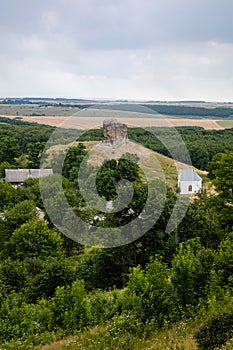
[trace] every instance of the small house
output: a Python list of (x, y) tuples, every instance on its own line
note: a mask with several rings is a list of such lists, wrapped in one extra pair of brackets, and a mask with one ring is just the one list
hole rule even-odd
[(10, 183), (14, 186), (19, 186), (23, 184), (23, 182), (31, 178), (35, 179), (39, 178), (53, 174), (53, 170), (51, 169), (5, 169), (5, 181)]
[(190, 169), (181, 169), (180, 171), (179, 169), (178, 180), (178, 192), (181, 194), (192, 194), (200, 192), (202, 187), (202, 179), (194, 170)]

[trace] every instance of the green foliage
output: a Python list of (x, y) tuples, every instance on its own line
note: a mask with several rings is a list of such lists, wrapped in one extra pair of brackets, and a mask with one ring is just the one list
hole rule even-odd
[(195, 334), (195, 338), (197, 342), (200, 349), (205, 350), (212, 350), (224, 344), (233, 337), (233, 310), (229, 310), (227, 311), (218, 313), (210, 317), (199, 329)]
[(0, 163), (5, 162), (7, 162), (11, 164), (14, 164), (15, 160), (15, 158), (19, 156), (20, 154), (20, 148), (18, 143), (16, 139), (14, 138), (8, 137), (3, 138), (5, 139), (0, 140)]
[(188, 307), (192, 305), (197, 305), (198, 301), (199, 295), (196, 290), (196, 283), (198, 283), (198, 278), (200, 273), (201, 267), (200, 261), (196, 255), (197, 250), (200, 250), (200, 245), (199, 240), (191, 240), (180, 244), (180, 249), (178, 254), (174, 258), (172, 262), (172, 281), (176, 291), (178, 300), (180, 305), (184, 308)]
[(76, 280), (71, 286), (57, 288), (54, 296), (51, 301), (51, 309), (53, 316), (53, 327), (58, 330), (61, 329), (66, 334), (72, 333), (79, 330), (83, 327), (87, 326), (89, 322), (89, 314), (87, 305), (87, 301), (85, 297), (85, 287), (83, 281)]
[(7, 206), (12, 205), (12, 201), (14, 204), (14, 194), (15, 192), (13, 187), (8, 183), (0, 180), (0, 210), (3, 211)]
[(5, 246), (8, 253), (11, 257), (22, 260), (26, 257), (31, 257), (38, 256), (36, 257), (46, 258), (48, 255), (53, 256), (62, 256), (62, 240), (60, 236), (55, 232), (49, 229), (46, 223), (42, 220), (35, 220), (24, 224), (14, 231), (9, 240)]
[(221, 160), (223, 153), (218, 153), (214, 155), (212, 159), (208, 164), (207, 167), (208, 175), (209, 179), (213, 180), (216, 177), (215, 172), (218, 168), (219, 167), (219, 163), (217, 163)]
[(106, 321), (111, 320), (113, 316), (121, 314), (122, 310), (124, 306), (124, 296), (122, 292), (116, 289), (111, 290), (113, 291), (108, 292), (100, 290), (95, 290), (88, 294), (88, 304), (89, 310), (91, 317), (90, 321), (91, 325), (103, 325)]
[[(181, 127), (176, 129), (181, 136), (191, 156), (192, 165), (199, 169), (206, 170), (209, 161), (218, 153), (230, 151), (233, 152), (232, 136), (233, 138), (233, 129), (221, 130), (201, 130), (193, 128), (183, 128)], [(175, 138), (174, 140), (174, 130), (171, 128), (159, 128), (153, 127), (146, 130), (138, 128), (132, 129), (129, 130), (129, 138), (143, 145), (148, 148), (170, 157), (172, 157), (168, 150), (158, 138), (162, 138), (170, 150), (177, 150), (177, 154), (179, 154), (177, 147), (179, 147)], [(182, 154), (180, 154), (178, 161), (185, 161)]]
[(18, 291), (24, 288), (27, 284), (27, 271), (23, 263), (21, 262), (17, 262), (8, 258), (0, 262), (0, 290), (5, 293), (8, 292), (12, 292), (13, 290)]
[(20, 227), (23, 224), (31, 220), (38, 218), (38, 212), (37, 210), (34, 202), (30, 200), (26, 200), (17, 204), (12, 208), (6, 211), (4, 215), (5, 215), (5, 219), (4, 222), (7, 229), (12, 233), (15, 229)]
[(220, 118), (223, 119), (228, 118), (232, 119), (233, 112), (231, 107), (224, 107), (206, 108), (202, 106), (198, 107), (188, 106), (182, 105), (167, 105), (169, 104), (163, 105), (153, 105), (145, 104), (147, 105), (143, 105), (149, 110), (150, 109), (156, 111), (156, 113), (159, 113), (165, 115), (184, 117), (187, 118), (187, 116), (195, 118), (203, 118), (203, 117), (207, 118), (211, 118), (215, 117), (216, 119)]
[(63, 175), (72, 181), (76, 180), (78, 175), (78, 171), (79, 167), (87, 153), (85, 145), (83, 143), (79, 143), (78, 146), (72, 147), (69, 148), (67, 153), (66, 156), (63, 167)]
[(14, 168), (14, 165), (12, 165), (8, 162), (6, 161), (4, 161), (0, 163), (0, 178), (5, 178), (5, 169), (9, 169)]
[(232, 279), (233, 273), (233, 233), (231, 233), (226, 240), (225, 240), (220, 244), (220, 248), (215, 260), (215, 265), (214, 267), (219, 279), (219, 285), (223, 287), (231, 288), (232, 291), (233, 285), (233, 277)]
[(86, 288), (91, 289), (96, 288), (107, 289), (115, 287), (120, 288), (124, 286), (127, 273), (130, 266), (132, 266), (132, 259), (126, 246), (121, 248), (110, 248), (108, 249), (92, 248), (89, 252), (82, 256), (82, 257), (76, 268), (76, 273), (79, 279), (83, 279), (86, 283)]
[(23, 300), (19, 295), (12, 293), (8, 299), (2, 299), (1, 295), (0, 314), (5, 316), (1, 318), (0, 325), (1, 323), (0, 332), (0, 342), (6, 344), (11, 341), (17, 340), (22, 343), (30, 339), (30, 343), (37, 345), (43, 341), (43, 339), (48, 341), (52, 339), (52, 334), (48, 334), (51, 328), (51, 317), (52, 315), (50, 310), (47, 306), (47, 301), (42, 300), (37, 304), (26, 304)]
[[(0, 139), (3, 139), (7, 137), (15, 139), (20, 147), (20, 153), (27, 153), (27, 147), (29, 143), (46, 142), (49, 138), (54, 128), (49, 126), (43, 125), (34, 125), (30, 123), (25, 123), (19, 120), (10, 120), (13, 124), (1, 124), (0, 133)], [(8, 120), (4, 118), (2, 121), (7, 122)], [(23, 125), (16, 125), (21, 124)]]
[(151, 320), (157, 327), (161, 327), (176, 317), (176, 305), (174, 289), (170, 277), (169, 270), (166, 265), (157, 259), (154, 260), (154, 261), (147, 265), (145, 272), (139, 267), (133, 269), (129, 277), (129, 282), (124, 296), (127, 298), (127, 308), (132, 311), (136, 319), (144, 323)]
[[(65, 286), (71, 284), (75, 280), (75, 276), (74, 269), (66, 263), (63, 259), (50, 257), (44, 261), (44, 260), (39, 261), (34, 258), (27, 259), (24, 263), (27, 270), (28, 276), (28, 281), (27, 285), (25, 289), (25, 293), (27, 298), (30, 302), (34, 302), (40, 298), (45, 297), (47, 298), (53, 296), (55, 291), (58, 286)], [(31, 265), (34, 265), (34, 269), (33, 269)], [(35, 266), (37, 270), (35, 272)]]
[(27, 147), (28, 157), (28, 164), (29, 168), (34, 169), (36, 169), (40, 167), (40, 163), (43, 151), (45, 146), (45, 142), (37, 142), (35, 143), (29, 143)]
[(226, 201), (233, 202), (233, 166), (232, 168), (233, 160), (233, 152), (229, 152), (231, 153), (222, 154), (220, 159), (216, 160), (215, 163), (215, 169), (213, 173), (215, 177), (213, 181), (215, 185), (217, 190), (220, 194)]
[[(43, 209), (38, 180), (30, 179), (24, 183), (24, 187), (16, 189), (0, 180), (0, 209), (3, 214), (0, 221), (0, 242), (2, 246), (0, 266), (0, 349), (26, 349), (38, 344), (52, 340), (53, 336), (59, 337), (77, 333), (88, 327), (102, 325), (106, 332), (101, 346), (106, 347), (108, 343), (115, 349), (132, 348), (132, 335), (143, 338), (149, 330), (163, 327), (182, 318), (191, 317), (200, 310), (205, 314), (208, 308), (217, 307), (232, 296), (233, 253), (232, 234), (232, 131), (211, 131), (178, 128), (195, 164), (205, 169), (208, 160), (213, 159), (209, 166), (210, 176), (215, 183), (218, 195), (203, 192), (190, 205), (184, 220), (175, 231), (168, 234), (165, 230), (176, 200), (176, 194), (167, 188), (166, 198), (160, 218), (145, 235), (126, 246), (112, 249), (86, 248), (58, 234), (51, 222), (37, 219), (36, 205)], [(133, 184), (134, 194), (129, 205), (115, 214), (107, 213), (104, 222), (94, 221), (97, 226), (110, 227), (124, 224), (139, 216), (147, 200), (148, 188), (137, 164), (137, 155), (126, 154), (119, 159), (106, 161), (100, 169), (97, 178), (97, 187), (100, 195), (109, 201), (131, 190), (129, 184), (117, 186), (118, 181), (125, 178)], [(72, 209), (88, 222), (99, 213), (84, 205), (76, 179), (80, 165), (87, 153), (84, 144), (69, 149), (63, 169), (66, 178), (55, 175), (44, 179), (47, 204), (62, 206), (62, 196), (58, 195), (56, 204), (52, 199), (57, 190), (58, 180), (62, 181), (64, 192)], [(47, 141), (52, 129), (44, 127), (3, 124), (0, 133), (0, 141), (13, 148), (12, 155), (20, 145), (20, 152), (29, 152), (18, 160), (13, 157), (9, 163), (0, 163), (0, 171), (3, 175), (4, 168), (30, 161), (30, 166), (37, 167), (40, 159), (43, 143)], [(168, 150), (150, 132), (136, 128), (129, 131), (130, 137), (153, 149), (169, 155)], [(218, 316), (214, 322), (213, 331), (221, 342), (229, 335), (229, 324), (232, 318)], [(150, 208), (154, 208), (153, 215), (157, 214), (162, 197), (161, 190), (165, 185), (158, 180), (151, 184)], [(159, 128), (156, 133), (170, 142), (173, 148), (177, 147), (169, 128)], [(206, 343), (211, 342), (212, 322), (207, 331), (203, 331)], [(101, 138), (100, 131), (92, 131), (84, 137)], [(57, 210), (58, 222), (66, 222), (66, 217)], [(69, 140), (69, 131), (61, 137), (61, 142)], [(150, 220), (150, 215), (144, 210), (145, 219)], [(93, 334), (94, 341), (88, 345), (99, 343)], [(225, 151), (231, 152), (213, 156)], [(57, 140), (51, 139), (51, 145)], [(116, 337), (122, 341), (115, 342)]]

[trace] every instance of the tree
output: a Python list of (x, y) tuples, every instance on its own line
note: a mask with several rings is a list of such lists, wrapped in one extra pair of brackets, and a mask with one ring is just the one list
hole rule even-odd
[(220, 248), (215, 260), (215, 269), (219, 278), (219, 284), (222, 286), (233, 286), (233, 277), (232, 279), (233, 273), (233, 232), (229, 234), (228, 238), (221, 243)]
[(218, 212), (220, 217), (222, 228), (228, 232), (232, 231), (233, 225), (233, 212), (232, 208), (233, 202), (233, 152), (223, 153), (220, 155), (216, 156), (214, 160), (210, 163), (212, 178), (213, 176), (213, 182), (216, 187), (218, 194), (217, 198), (218, 204)]
[(0, 262), (0, 275), (1, 287), (2, 291), (9, 292), (13, 290), (17, 291), (17, 292), (26, 286), (27, 282), (27, 271), (23, 263), (19, 261), (15, 261), (9, 258), (8, 258)]
[(34, 202), (30, 200), (26, 200), (17, 204), (12, 208), (6, 211), (5, 214), (5, 218), (4, 222), (5, 226), (10, 233), (12, 233), (15, 229), (20, 227), (23, 224), (33, 219), (39, 218), (38, 217), (38, 212), (37, 210)]
[[(50, 257), (46, 260), (42, 260), (37, 258), (26, 258), (24, 264), (27, 269), (28, 277), (28, 282), (27, 286), (25, 290), (26, 295), (30, 302), (35, 301), (39, 298), (44, 297), (51, 297), (55, 291), (58, 286), (65, 286), (72, 283), (75, 279), (75, 273), (73, 268), (65, 261), (61, 259), (54, 257)], [(36, 267), (36, 272), (32, 267), (32, 266)]]
[(215, 165), (215, 169), (213, 170), (214, 178), (213, 183), (215, 184), (217, 191), (221, 194), (219, 195), (227, 201), (232, 203), (233, 201), (233, 152), (229, 152), (221, 155), (220, 159), (218, 158), (214, 161), (212, 162), (212, 166)]
[(15, 191), (13, 187), (8, 183), (0, 180), (0, 210), (3, 211), (7, 206), (12, 205), (12, 201), (14, 204), (14, 195)]
[(173, 318), (175, 313), (177, 315), (174, 289), (172, 283), (171, 284), (170, 272), (166, 264), (165, 265), (157, 256), (153, 261), (149, 263), (144, 271), (139, 266), (133, 269), (132, 270), (129, 276), (129, 282), (125, 291), (125, 295), (129, 309), (131, 309), (136, 319), (144, 323), (148, 321), (153, 321), (159, 327), (163, 326), (165, 322)]
[(33, 220), (20, 226), (20, 228), (16, 229), (13, 233), (8, 241), (5, 246), (6, 250), (11, 257), (17, 259), (22, 260), (26, 257), (36, 257), (47, 258), (48, 256), (52, 256), (57, 257), (62, 256), (62, 240), (59, 234), (49, 229), (46, 223), (42, 220)]
[(78, 175), (78, 171), (79, 167), (87, 153), (85, 145), (83, 143), (79, 143), (78, 146), (72, 147), (69, 148), (64, 162), (63, 171), (63, 175), (68, 178), (72, 181), (76, 180)]
[(198, 239), (194, 239), (180, 244), (180, 249), (178, 254), (174, 258), (172, 262), (172, 282), (174, 286), (177, 293), (177, 298), (181, 307), (185, 308), (191, 305), (197, 305), (198, 301), (198, 296), (195, 289), (195, 280), (194, 282), (195, 274), (200, 268), (200, 262), (197, 258), (195, 253), (200, 249), (200, 244)]
[(9, 163), (5, 161), (1, 163), (0, 164), (0, 178), (5, 178), (5, 169), (8, 169), (15, 168), (14, 166)]
[(5, 162), (9, 162), (7, 163), (14, 164), (15, 162), (15, 158), (19, 157), (20, 153), (20, 148), (18, 143), (16, 139), (11, 137), (5, 137), (4, 139), (0, 141), (0, 163)]
[(28, 164), (29, 168), (38, 168), (40, 167), (40, 163), (43, 151), (45, 146), (45, 142), (38, 142), (34, 143), (29, 143), (27, 147), (28, 157)]

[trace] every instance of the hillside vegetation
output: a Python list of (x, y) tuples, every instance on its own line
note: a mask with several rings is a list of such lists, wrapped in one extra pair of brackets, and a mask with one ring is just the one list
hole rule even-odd
[[(173, 163), (169, 158), (155, 154), (150, 150), (163, 151), (161, 143), (147, 131), (135, 128), (129, 132), (131, 140), (138, 143), (121, 154), (114, 153), (100, 165), (100, 158), (95, 162), (86, 162), (91, 141), (104, 139), (100, 129), (89, 131), (68, 148), (61, 174), (55, 172), (61, 154), (45, 159), (54, 166), (55, 174), (45, 178), (41, 188), (37, 179), (27, 179), (22, 187), (16, 188), (0, 179), (0, 349), (7, 350), (120, 349), (180, 349), (205, 350), (219, 348), (226, 350), (232, 348), (233, 328), (233, 303), (232, 286), (233, 264), (233, 220), (232, 205), (233, 171), (232, 130), (208, 133), (202, 130), (180, 129), (189, 150), (196, 149), (197, 155), (193, 153), (192, 158), (197, 163), (203, 154), (207, 155), (201, 167), (209, 171), (207, 181), (211, 181), (216, 189), (214, 193), (203, 191), (192, 200), (183, 219), (180, 223), (179, 216), (175, 217), (177, 225), (171, 233), (166, 228), (175, 206), (182, 212), (186, 204), (185, 198), (178, 202), (173, 183)], [(3, 179), (5, 169), (22, 167), (39, 168), (44, 147), (54, 129), (47, 127), (3, 124), (0, 130), (0, 172)], [(87, 164), (84, 182), (88, 193), (93, 183), (93, 171), (97, 174), (95, 181), (98, 194), (104, 201), (112, 201), (133, 189), (132, 199), (115, 213), (111, 211), (104, 213), (91, 202), (87, 204), (81, 192), (78, 177), (82, 163)], [(131, 243), (113, 248), (100, 248), (105, 245), (102, 236), (94, 233), (101, 227), (108, 234), (112, 228), (119, 228), (137, 219), (142, 214), (141, 224), (154, 222), (145, 234), (135, 239), (136, 226), (131, 229)], [(68, 236), (73, 228), (68, 216), (70, 210), (88, 224), (73, 227), (90, 244), (72, 241)], [(158, 157), (166, 175), (167, 183), (148, 166), (150, 175), (147, 180), (141, 168), (151, 164), (153, 156)], [(66, 235), (57, 228), (45, 211), (45, 218), (39, 220), (38, 209), (53, 208), (59, 227), (67, 226)], [(71, 143), (71, 133), (63, 133), (63, 144)], [(168, 129), (158, 129), (163, 136), (172, 139)], [(61, 209), (64, 194), (70, 207)], [(150, 194), (149, 210), (143, 210)], [(54, 147), (57, 140), (53, 138), (49, 146)], [(145, 155), (140, 164), (138, 155)], [(173, 139), (169, 147), (176, 147)], [(151, 221), (158, 214), (158, 221)], [(96, 244), (91, 244), (94, 236)], [(213, 151), (209, 145), (215, 145)]]

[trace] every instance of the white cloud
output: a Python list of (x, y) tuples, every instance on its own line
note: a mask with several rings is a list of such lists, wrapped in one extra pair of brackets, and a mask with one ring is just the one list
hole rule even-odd
[(0, 38), (1, 42), (0, 61), (0, 96), (30, 96), (98, 97), (156, 99), (185, 99), (232, 100), (233, 78), (232, 58), (233, 54), (233, 23), (231, 17), (233, 3), (229, 0), (214, 2), (210, 0), (176, 0), (153, 1), (129, 0), (65, 0), (32, 1), (23, 0), (19, 3), (10, 0), (2, 4), (0, 19), (1, 23)]

